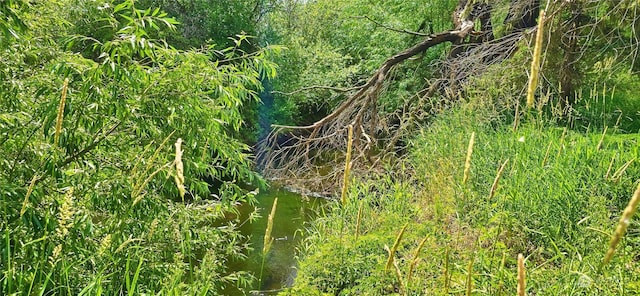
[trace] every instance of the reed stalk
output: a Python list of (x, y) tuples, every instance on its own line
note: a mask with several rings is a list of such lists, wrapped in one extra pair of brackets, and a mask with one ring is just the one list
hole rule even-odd
[(559, 158), (564, 149), (564, 144), (566, 136), (568, 131), (567, 127), (565, 127), (561, 136), (559, 149), (558, 151), (557, 158)]
[(514, 133), (517, 132), (519, 124), (520, 117), (520, 113), (519, 109), (520, 105), (520, 101), (518, 100), (517, 99), (516, 104), (514, 116), (513, 131)]
[(420, 259), (419, 255), (426, 242), (428, 238), (428, 236), (426, 236), (419, 244), (415, 252), (412, 260), (410, 264), (407, 276), (407, 289), (410, 285), (414, 269)]
[(613, 257), (617, 246), (620, 241), (624, 236), (629, 225), (632, 217), (636, 211), (639, 203), (640, 203), (640, 183), (634, 193), (629, 203), (625, 209), (616, 228), (615, 232), (610, 241), (609, 246), (602, 264), (600, 268), (601, 268), (608, 264)]
[(509, 159), (508, 159), (504, 161), (504, 162), (500, 167), (495, 178), (490, 191), (488, 199), (491, 200), (495, 194), (498, 184), (503, 172), (506, 167), (507, 163), (508, 163)]
[(394, 243), (392, 247), (389, 251), (389, 256), (387, 262), (385, 266), (385, 271), (389, 270), (392, 267), (394, 259), (394, 256), (404, 233), (409, 224), (410, 223), (406, 223), (402, 228), (398, 234)]
[(58, 110), (55, 129), (54, 140), (54, 145), (58, 147), (59, 141), (59, 139), (61, 131), (63, 119), (66, 101), (68, 85), (69, 80), (67, 77), (64, 81), (62, 91), (61, 97)]
[(471, 167), (471, 161), (475, 139), (475, 132), (473, 132), (469, 141), (469, 143), (465, 162), (464, 169), (463, 182), (461, 183), (465, 184), (468, 181)]
[(611, 177), (611, 181), (616, 182), (618, 182), (626, 170), (635, 160), (635, 157), (627, 162), (614, 173)]
[(175, 144), (175, 159), (174, 161), (176, 173), (174, 176), (174, 179), (178, 190), (183, 202), (184, 202), (184, 196), (186, 191), (184, 184), (185, 180), (184, 175), (184, 169), (182, 159), (182, 148), (181, 150), (182, 139), (178, 138)]
[(526, 294), (525, 289), (526, 291), (526, 274), (524, 262), (524, 256), (521, 254), (518, 255), (517, 276), (517, 295), (520, 296), (525, 296)]
[(547, 149), (545, 153), (545, 155), (541, 164), (542, 168), (543, 167), (545, 166), (549, 156), (551, 147), (553, 142), (549, 142)]
[(270, 250), (273, 240), (271, 236), (273, 227), (273, 223), (276, 211), (277, 206), (278, 198), (275, 198), (272, 207), (271, 211), (268, 217), (267, 226), (265, 233), (262, 252), (265, 254)]
[(347, 151), (345, 161), (345, 167), (343, 180), (343, 184), (341, 194), (341, 203), (344, 205), (346, 201), (347, 193), (348, 186), (351, 167), (352, 148), (353, 140), (353, 126), (349, 124), (348, 129), (348, 136)]
[(20, 217), (22, 218), (22, 217), (26, 211), (29, 203), (29, 198), (33, 191), (34, 186), (39, 177), (36, 175), (34, 175), (27, 190), (20, 213)]
[(260, 273), (259, 282), (259, 289), (261, 288), (264, 268), (266, 256), (270, 249), (273, 243), (272, 232), (277, 205), (278, 199), (279, 198), (275, 198), (272, 207), (271, 211), (268, 217), (267, 226), (265, 232), (263, 243), (262, 256)]
[(596, 148), (597, 151), (600, 150), (603, 144), (604, 139), (607, 131), (608, 126), (605, 126), (603, 133)]
[(527, 94), (527, 106), (529, 109), (534, 107), (535, 99), (534, 97), (538, 82), (540, 69), (540, 65), (542, 46), (542, 42), (544, 33), (545, 13), (545, 9), (540, 12), (538, 23), (536, 36), (534, 49), (533, 58), (531, 65), (531, 73), (529, 79)]
[(163, 140), (159, 146), (154, 152), (150, 158), (146, 160), (146, 165), (143, 171), (139, 172), (139, 166), (142, 162), (144, 156), (151, 146), (151, 143), (144, 149), (140, 157), (137, 161), (130, 173), (133, 186), (133, 190), (131, 191), (136, 191), (139, 186), (138, 183), (142, 178), (141, 176), (147, 174), (151, 169), (155, 163), (155, 159), (160, 155), (160, 151), (164, 148), (164, 146), (176, 131), (174, 130)]
[(611, 160), (606, 173), (604, 178), (607, 179), (609, 179), (610, 174), (614, 164), (616, 156), (616, 154), (614, 154)]

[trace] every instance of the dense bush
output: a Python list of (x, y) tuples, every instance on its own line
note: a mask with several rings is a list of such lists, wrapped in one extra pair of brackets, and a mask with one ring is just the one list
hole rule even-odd
[(242, 257), (245, 246), (234, 221), (220, 222), (240, 202), (254, 202), (253, 195), (240, 188), (248, 184), (259, 185), (263, 181), (252, 171), (248, 146), (239, 140), (242, 118), (241, 109), (244, 104), (257, 101), (262, 77), (273, 77), (275, 69), (268, 56), (277, 48), (260, 49), (249, 55), (238, 49), (248, 42), (247, 36), (238, 36), (230, 48), (181, 51), (156, 38), (160, 31), (172, 31), (176, 22), (159, 9), (140, 9), (128, 1), (50, 1), (28, 4), (17, 1), (2, 2), (2, 28), (21, 29), (19, 33), (3, 35), (0, 59), (0, 151), (1, 233), (0, 294), (112, 295), (162, 292), (169, 295), (214, 294), (228, 282), (243, 283), (251, 278), (246, 274), (227, 272), (226, 262), (234, 257)]

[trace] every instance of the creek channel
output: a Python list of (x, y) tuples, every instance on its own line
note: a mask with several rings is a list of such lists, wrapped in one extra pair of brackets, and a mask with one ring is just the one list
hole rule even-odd
[[(282, 188), (272, 188), (268, 191), (259, 193), (257, 197), (258, 202), (256, 206), (262, 216), (251, 223), (247, 222), (240, 227), (241, 233), (249, 238), (253, 250), (248, 251), (247, 258), (243, 260), (230, 262), (228, 266), (230, 271), (246, 271), (255, 275), (254, 287), (244, 288), (229, 287), (223, 291), (224, 295), (249, 295), (251, 291), (262, 291), (257, 295), (275, 295), (280, 290), (292, 285), (296, 275), (296, 248), (303, 238), (305, 233), (305, 223), (311, 221), (319, 216), (327, 200), (322, 198), (306, 197), (286, 190)], [(261, 284), (259, 288), (262, 259), (262, 248), (269, 215), (275, 198), (279, 198), (273, 223), (272, 236), (274, 240), (270, 250), (266, 256)], [(255, 206), (248, 204), (239, 205), (240, 221), (246, 220), (253, 211)]]

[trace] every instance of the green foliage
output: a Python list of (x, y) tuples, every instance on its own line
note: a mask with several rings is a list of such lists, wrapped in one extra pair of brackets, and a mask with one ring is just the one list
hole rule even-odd
[[(306, 2), (293, 0), (282, 2), (269, 17), (270, 34), (265, 34), (268, 40), (285, 46), (289, 49), (275, 61), (282, 66), (278, 80), (273, 82), (274, 91), (291, 92), (311, 86), (329, 86), (341, 88), (348, 88), (363, 84), (382, 62), (396, 53), (417, 43), (421, 37), (392, 31), (377, 24), (395, 28), (428, 33), (444, 30), (451, 28), (450, 14), (457, 1), (362, 1), (327, 0)], [(318, 119), (327, 114), (345, 98), (344, 94), (322, 89), (313, 89), (288, 95), (276, 94), (276, 116), (280, 123), (291, 123), (304, 124)], [(392, 110), (423, 87), (425, 82), (422, 78), (433, 72), (430, 62), (444, 55), (445, 46), (438, 46), (436, 50), (431, 51), (415, 61), (411, 62), (395, 71), (387, 90), (382, 99), (383, 109)]]
[[(613, 265), (601, 273), (597, 270), (606, 252), (609, 235), (637, 185), (640, 171), (635, 163), (640, 156), (640, 143), (636, 134), (624, 134), (610, 127), (603, 137), (603, 127), (595, 128), (595, 120), (589, 130), (566, 128), (544, 116), (532, 113), (525, 116), (516, 133), (512, 128), (512, 117), (505, 117), (502, 110), (480, 96), (440, 116), (411, 141), (412, 152), (409, 161), (388, 170), (390, 176), (380, 177), (370, 176), (350, 188), (350, 204), (335, 207), (328, 216), (315, 222), (314, 233), (303, 253), (298, 280), (292, 290), (296, 295), (315, 294), (347, 295), (353, 293), (383, 295), (399, 292), (399, 288), (407, 286), (407, 294), (444, 295), (465, 290), (469, 260), (473, 260), (473, 291), (496, 295), (515, 295), (516, 255), (522, 252), (527, 258), (527, 293), (554, 294), (616, 295), (620, 293), (637, 293), (637, 275), (629, 271), (637, 268), (633, 250), (639, 243), (636, 231), (631, 230), (621, 253), (616, 256)], [(381, 247), (391, 245), (400, 228), (409, 222), (396, 259), (402, 276), (399, 283), (394, 271), (383, 272), (386, 254)], [(471, 174), (466, 186), (462, 181), (468, 141), (472, 131), (477, 135), (471, 165)], [(410, 284), (406, 280), (409, 266), (418, 244), (426, 235), (427, 239)], [(353, 241), (359, 202), (364, 202), (359, 241)], [(493, 197), (488, 199), (499, 166), (509, 159)], [(638, 226), (638, 222), (632, 222), (631, 229)]]
[[(213, 1), (207, 0), (175, 1), (157, 0), (143, 0), (135, 2), (138, 7), (159, 7), (177, 19), (182, 24), (178, 29), (178, 34), (165, 34), (168, 42), (177, 48), (182, 49), (198, 48), (208, 44), (216, 44), (220, 49), (235, 45), (230, 38), (235, 38), (239, 33), (257, 36), (259, 29), (259, 22), (268, 7), (270, 1), (258, 0)], [(244, 48), (257, 48), (257, 44), (246, 43)]]
[[(246, 184), (259, 185), (263, 182), (252, 170), (248, 146), (239, 140), (243, 120), (241, 109), (245, 103), (257, 102), (262, 77), (273, 78), (276, 68), (269, 60), (278, 47), (271, 47), (248, 53), (239, 49), (249, 40), (241, 34), (232, 47), (222, 50), (178, 51), (154, 36), (173, 30), (176, 22), (158, 9), (137, 9), (132, 0), (122, 1), (55, 1), (32, 4), (31, 9), (16, 15), (30, 28), (0, 54), (0, 149), (3, 158), (0, 163), (1, 229), (0, 294), (118, 295), (122, 294), (159, 293), (170, 295), (216, 294), (228, 283), (244, 285), (250, 278), (249, 274), (227, 272), (226, 261), (244, 256), (244, 239), (237, 230), (238, 221), (223, 221), (239, 202), (254, 202), (253, 194), (240, 188)], [(173, 143), (182, 138), (182, 158), (187, 195), (181, 200), (172, 177), (177, 173)], [(88, 17), (74, 26), (74, 19), (64, 20), (68, 11), (83, 11)], [(36, 23), (45, 19), (54, 19), (50, 28)], [(64, 102), (60, 94), (66, 91)]]
[(0, 41), (0, 46), (6, 46), (6, 40), (14, 38), (19, 38), (19, 31), (25, 30), (26, 26), (22, 20), (19, 16), (19, 11), (27, 4), (21, 0), (5, 0), (0, 3), (0, 31), (2, 31), (3, 37)]

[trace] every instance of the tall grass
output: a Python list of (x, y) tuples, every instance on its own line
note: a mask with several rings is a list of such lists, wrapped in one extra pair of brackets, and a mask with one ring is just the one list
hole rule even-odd
[(473, 271), (474, 259), (476, 259), (472, 257), (467, 266), (467, 275), (465, 283), (466, 291), (465, 295), (467, 296), (471, 296), (472, 295), (473, 285)]
[(179, 192), (181, 198), (184, 203), (184, 196), (186, 191), (184, 183), (185, 182), (184, 175), (184, 166), (182, 160), (182, 147), (181, 149), (182, 139), (178, 138), (175, 144), (175, 158), (174, 162), (175, 168), (175, 172), (174, 179)]
[(497, 172), (496, 176), (491, 187), (488, 199), (491, 200), (495, 194), (496, 191), (498, 186), (499, 181), (509, 160), (508, 158), (507, 160), (505, 160), (499, 168)]
[(415, 252), (410, 264), (407, 276), (407, 287), (410, 287), (410, 285), (414, 270), (418, 263), (420, 259), (420, 253), (422, 250), (426, 242), (429, 238), (429, 236), (426, 236), (419, 244), (415, 251)]
[(622, 239), (626, 233), (632, 217), (636, 211), (638, 206), (640, 203), (640, 183), (634, 193), (632, 197), (624, 211), (619, 221), (615, 231), (609, 243), (609, 246), (603, 261), (601, 268), (607, 265), (613, 257), (615, 253), (617, 245)]
[(353, 126), (349, 124), (348, 129), (348, 134), (347, 149), (345, 159), (345, 167), (344, 171), (342, 188), (341, 193), (341, 202), (343, 205), (346, 201), (347, 196), (347, 192), (349, 184), (350, 172), (352, 164), (351, 161), (352, 154), (353, 136)]
[(461, 183), (466, 184), (469, 178), (471, 167), (471, 161), (473, 152), (473, 148), (475, 141), (475, 136), (476, 136), (475, 132), (472, 132), (471, 137), (470, 137), (465, 161), (464, 166), (463, 179)]
[(540, 64), (542, 48), (542, 43), (544, 34), (545, 16), (545, 9), (540, 12), (538, 23), (535, 42), (532, 62), (531, 63), (531, 68), (527, 92), (527, 108), (533, 108), (535, 103), (535, 93), (537, 86), (539, 77), (540, 69)]
[[(567, 126), (544, 115), (525, 117), (516, 131), (502, 122), (503, 116), (474, 106), (450, 111), (438, 118), (410, 142), (412, 146), (409, 160), (367, 180), (354, 181), (350, 187), (361, 202), (348, 202), (339, 207), (343, 210), (320, 220), (311, 240), (314, 245), (304, 255), (294, 295), (333, 294), (381, 294), (402, 293), (464, 294), (482, 292), (491, 295), (522, 295), (527, 292), (548, 295), (615, 295), (640, 293), (640, 289), (626, 284), (640, 280), (640, 275), (627, 270), (640, 267), (630, 252), (619, 253), (625, 264), (611, 264), (604, 278), (596, 269), (603, 261), (603, 247), (610, 238), (602, 227), (613, 224), (611, 217), (628, 203), (629, 190), (636, 188), (640, 173), (637, 163), (639, 138), (634, 134), (620, 134), (619, 130), (592, 125), (588, 128)], [(359, 230), (358, 241), (340, 241), (339, 225), (341, 221), (354, 228), (367, 229), (366, 234)], [(402, 245), (415, 244), (411, 252), (390, 246), (385, 249), (385, 243), (402, 233)], [(640, 242), (634, 234), (626, 238), (631, 248)], [(408, 168), (408, 175), (395, 175), (402, 165)], [(508, 254), (528, 254), (525, 262), (524, 257), (508, 259)], [(456, 202), (460, 193), (465, 195), (464, 207)], [(368, 209), (366, 215), (359, 214), (362, 203)], [(525, 264), (532, 263), (526, 279)], [(490, 139), (478, 146), (475, 139)], [(519, 267), (517, 277), (511, 267)]]
[(266, 227), (263, 241), (262, 256), (258, 288), (260, 289), (262, 285), (263, 275), (265, 263), (266, 258), (269, 252), (274, 240), (272, 236), (272, 232), (274, 223), (274, 219), (276, 212), (278, 198), (275, 198), (272, 207), (271, 211), (268, 217), (267, 223), (267, 227)]
[(55, 129), (54, 140), (54, 145), (59, 145), (59, 138), (61, 133), (64, 114), (67, 96), (67, 91), (69, 80), (68, 78), (65, 78), (62, 89), (62, 92), (58, 108), (58, 112), (57, 112)]
[(405, 232), (405, 231), (409, 224), (407, 222), (401, 229), (396, 238), (392, 247), (389, 251), (389, 255), (387, 261), (385, 265), (385, 270), (387, 270), (391, 268), (393, 264), (395, 258), (395, 254), (397, 250), (401, 240)]
[(518, 254), (517, 261), (517, 295), (520, 296), (525, 296), (526, 294), (526, 274), (524, 262), (524, 257), (522, 254)]

